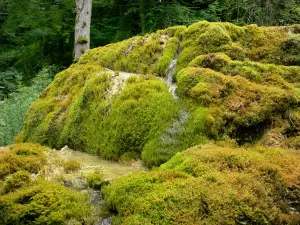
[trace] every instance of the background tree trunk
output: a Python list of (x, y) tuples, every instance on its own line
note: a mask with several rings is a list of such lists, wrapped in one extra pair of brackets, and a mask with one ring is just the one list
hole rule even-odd
[(92, 5), (92, 0), (76, 0), (76, 12), (75, 33), (75, 39), (74, 56), (74, 60), (77, 61), (84, 52), (90, 48), (90, 25), (91, 21)]

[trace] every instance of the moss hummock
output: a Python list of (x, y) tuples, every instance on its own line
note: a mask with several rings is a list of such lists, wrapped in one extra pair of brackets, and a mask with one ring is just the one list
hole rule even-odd
[(299, 198), (300, 185), (299, 181), (300, 167), (300, 152), (258, 146), (251, 148), (237, 148), (228, 144), (221, 144), (217, 145), (209, 144), (192, 148), (182, 153), (178, 153), (169, 161), (161, 166), (158, 171), (137, 173), (121, 179), (105, 189), (106, 200), (112, 209), (117, 210), (118, 216), (113, 217), (113, 224), (218, 224), (298, 224), (300, 220), (299, 211), (300, 211)]
[(29, 144), (25, 143), (8, 146), (0, 150), (0, 225), (18, 224), (22, 225), (29, 224), (92, 224), (92, 209), (87, 195), (69, 189), (56, 182), (46, 180), (42, 175), (44, 169), (47, 164), (46, 155), (49, 149), (43, 146), (34, 144)]
[[(26, 114), (23, 129), (16, 141), (40, 143), (57, 148), (67, 145), (74, 149), (87, 152), (97, 153), (104, 158), (116, 160), (129, 157), (136, 158), (141, 157), (148, 167), (158, 166), (171, 158), (174, 154), (192, 146), (212, 140), (223, 140), (234, 139), (239, 145), (259, 143), (269, 146), (299, 149), (299, 130), (296, 126), (300, 104), (300, 71), (296, 53), (299, 46), (299, 35), (295, 26), (285, 27), (260, 27), (253, 25), (241, 27), (228, 23), (211, 23), (204, 21), (186, 27), (173, 27), (140, 37), (135, 37), (121, 42), (90, 50), (83, 55), (78, 62), (56, 76), (54, 81), (32, 105)], [(173, 99), (164, 80), (171, 62), (178, 57), (174, 78), (178, 86), (177, 93), (180, 99)], [(125, 79), (121, 76), (126, 72), (132, 74)], [(117, 82), (118, 77), (124, 81)]]

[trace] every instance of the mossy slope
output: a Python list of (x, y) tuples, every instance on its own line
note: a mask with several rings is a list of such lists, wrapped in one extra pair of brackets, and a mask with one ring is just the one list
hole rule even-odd
[(238, 148), (231, 146), (223, 146), (208, 144), (201, 146), (194, 147), (182, 153), (178, 153), (169, 161), (161, 166), (158, 171), (138, 173), (121, 179), (105, 189), (106, 199), (112, 208), (118, 211), (118, 216), (113, 218), (113, 224), (300, 224), (300, 213), (299, 197), (300, 155), (298, 151), (289, 151), (261, 146), (250, 148)]
[[(222, 140), (230, 138), (235, 140), (240, 144), (258, 142), (268, 145), (292, 148), (299, 148), (300, 142), (298, 124), (299, 120), (300, 92), (300, 71), (298, 59), (295, 49), (299, 49), (299, 26), (283, 27), (258, 27), (254, 25), (239, 27), (229, 23), (211, 23), (203, 21), (187, 27), (173, 27), (140, 37), (135, 37), (121, 42), (90, 50), (80, 58), (79, 62), (57, 75), (54, 81), (31, 107), (26, 114), (23, 130), (16, 141), (41, 143), (53, 147), (60, 148), (66, 145), (78, 150), (98, 153), (103, 157), (114, 159), (142, 156), (144, 162), (149, 166), (157, 166), (171, 158), (175, 153), (195, 145), (203, 143), (210, 139)], [(165, 76), (169, 65), (177, 54), (179, 54), (176, 68), (179, 100), (174, 100), (160, 77)], [(138, 74), (127, 79), (113, 96), (116, 77), (121, 77), (123, 72), (112, 72), (111, 70)]]

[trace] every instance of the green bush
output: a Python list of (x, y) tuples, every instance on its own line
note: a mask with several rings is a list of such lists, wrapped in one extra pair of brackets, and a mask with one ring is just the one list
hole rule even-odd
[(26, 111), (33, 101), (37, 99), (42, 91), (51, 81), (50, 77), (51, 75), (51, 67), (47, 69), (45, 68), (38, 73), (36, 78), (33, 79), (31, 86), (18, 87), (15, 93), (12, 93), (6, 98), (2, 101), (0, 101), (0, 116), (1, 114), (0, 123), (0, 146), (8, 145), (14, 143), (14, 138), (21, 130), (24, 117)]

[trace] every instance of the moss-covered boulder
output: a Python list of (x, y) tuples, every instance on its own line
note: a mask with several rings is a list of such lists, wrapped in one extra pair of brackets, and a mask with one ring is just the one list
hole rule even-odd
[[(259, 142), (264, 145), (299, 149), (299, 131), (297, 125), (300, 102), (300, 68), (297, 62), (298, 35), (296, 27), (260, 27), (253, 25), (241, 27), (228, 23), (211, 23), (203, 21), (187, 27), (173, 27), (143, 36), (136, 37), (117, 43), (93, 49), (84, 54), (76, 64), (56, 75), (55, 80), (32, 105), (26, 114), (23, 130), (15, 141), (39, 143), (57, 148), (67, 145), (76, 150), (97, 153), (105, 158), (116, 160), (123, 158), (134, 158), (141, 157), (148, 167), (158, 166), (172, 157), (175, 153), (210, 140), (223, 140), (234, 139), (240, 144)], [(173, 99), (168, 90), (165, 78), (173, 59), (178, 59), (173, 80), (177, 82), (179, 99)]]
[(105, 189), (106, 199), (111, 208), (117, 211), (118, 215), (113, 218), (113, 224), (300, 224), (300, 156), (299, 151), (290, 151), (274, 148), (267, 148), (263, 146), (258, 146), (250, 148), (238, 148), (228, 145), (218, 145), (208, 144), (191, 148), (182, 153), (178, 153), (170, 160), (156, 171), (150, 172), (137, 173), (121, 179)]

